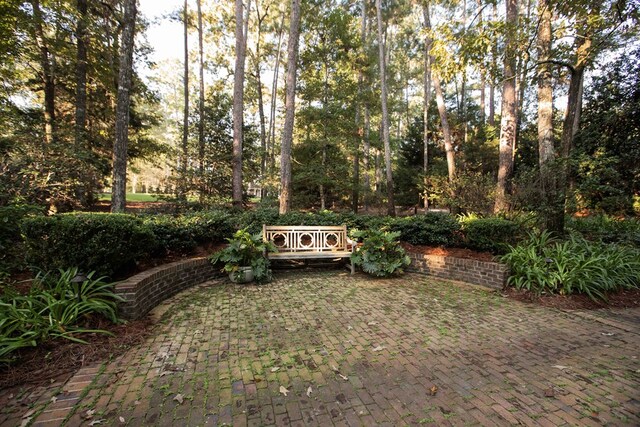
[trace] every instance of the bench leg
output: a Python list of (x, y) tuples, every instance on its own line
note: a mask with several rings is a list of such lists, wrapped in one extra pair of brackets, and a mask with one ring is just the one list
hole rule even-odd
[(355, 267), (353, 263), (353, 261), (351, 261), (350, 266), (352, 276), (355, 272)]

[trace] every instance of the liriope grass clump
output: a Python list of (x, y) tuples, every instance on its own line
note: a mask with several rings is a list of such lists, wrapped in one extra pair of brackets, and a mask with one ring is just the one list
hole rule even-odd
[(531, 234), (527, 240), (514, 247), (510, 247), (509, 252), (500, 258), (512, 269), (507, 283), (519, 289), (525, 289), (537, 295), (546, 294), (557, 294), (568, 295), (578, 293), (588, 295), (593, 301), (606, 300), (608, 293), (624, 289), (637, 288), (640, 284), (640, 250), (628, 246), (588, 241), (581, 237), (573, 236), (566, 240), (558, 240), (546, 231), (535, 235)]

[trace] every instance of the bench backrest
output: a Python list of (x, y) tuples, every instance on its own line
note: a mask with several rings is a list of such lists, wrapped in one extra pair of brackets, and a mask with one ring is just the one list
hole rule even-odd
[(320, 252), (343, 251), (347, 251), (347, 230), (346, 225), (338, 226), (291, 226), (263, 225), (263, 231), (262, 235), (264, 240), (273, 242), (279, 252)]

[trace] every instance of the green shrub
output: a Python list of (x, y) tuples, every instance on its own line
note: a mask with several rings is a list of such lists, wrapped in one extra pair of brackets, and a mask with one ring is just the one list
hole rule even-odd
[(537, 235), (530, 235), (528, 240), (515, 247), (511, 247), (509, 252), (500, 259), (509, 265), (511, 273), (507, 283), (519, 289), (525, 289), (537, 295), (544, 293), (569, 295), (575, 293), (584, 293), (594, 300), (606, 300), (606, 293), (625, 288), (634, 288), (640, 286), (640, 251), (634, 248), (620, 245), (590, 242), (578, 237), (573, 236), (567, 241), (556, 241), (547, 231)]
[(183, 224), (187, 227), (194, 241), (199, 244), (214, 243), (224, 242), (226, 238), (231, 237), (236, 229), (233, 226), (231, 216), (229, 212), (221, 210), (210, 210), (184, 214), (181, 219)]
[(581, 218), (568, 218), (566, 225), (568, 230), (578, 233), (588, 240), (599, 241), (605, 243), (617, 243), (634, 246), (640, 249), (640, 220), (631, 218), (621, 219), (605, 215), (599, 215)]
[(93, 279), (94, 273), (90, 273), (85, 277), (79, 277), (77, 269), (60, 270), (59, 275), (38, 275), (34, 281), (28, 295), (21, 295), (8, 289), (0, 298), (0, 361), (7, 362), (11, 360), (12, 353), (23, 347), (35, 346), (50, 339), (62, 338), (82, 343), (85, 342), (76, 335), (84, 333), (109, 333), (105, 331), (87, 328), (93, 315), (102, 315), (113, 322), (117, 322), (116, 305), (121, 298), (114, 293), (113, 286), (105, 282), (101, 278)]
[(454, 217), (445, 213), (438, 213), (430, 212), (423, 215), (418, 215), (409, 217), (399, 218), (391, 222), (391, 230), (399, 232), (401, 240), (414, 245), (449, 246), (454, 246), (459, 243), (460, 239), (459, 231), (460, 225)]
[(147, 257), (152, 248), (157, 247), (157, 242), (152, 232), (143, 223), (141, 219), (124, 214), (77, 213), (79, 214), (62, 214), (49, 217), (27, 218), (20, 225), (25, 240), (27, 260), (30, 265), (48, 271), (76, 266), (83, 271), (95, 271), (100, 275), (112, 277), (120, 276), (134, 267), (136, 262)]
[(215, 253), (210, 257), (210, 261), (215, 265), (221, 263), (225, 263), (221, 271), (236, 275), (237, 280), (241, 274), (239, 267), (252, 267), (254, 276), (254, 280), (258, 283), (262, 283), (270, 280), (272, 276), (270, 268), (270, 260), (265, 256), (267, 252), (274, 252), (276, 248), (273, 243), (263, 241), (261, 233), (252, 234), (245, 230), (241, 229), (234, 233), (233, 237), (228, 239), (229, 245), (220, 251)]
[(153, 248), (149, 248), (150, 254), (156, 256), (162, 256), (169, 253), (186, 254), (190, 253), (196, 248), (197, 244), (193, 237), (190, 229), (184, 223), (181, 217), (175, 217), (171, 215), (161, 214), (148, 216), (143, 217), (143, 222), (146, 228), (155, 236), (156, 244)]
[(492, 217), (484, 218), (473, 215), (468, 215), (460, 217), (464, 239), (465, 246), (472, 249), (483, 251), (489, 251), (493, 253), (503, 253), (508, 250), (509, 245), (513, 245), (518, 241), (522, 234), (522, 227), (517, 223), (510, 220), (498, 217)]
[(410, 264), (410, 260), (397, 240), (400, 234), (397, 232), (387, 232), (376, 230), (365, 230), (361, 231), (355, 230), (351, 232), (351, 236), (362, 243), (351, 256), (351, 261), (357, 266), (361, 266), (364, 272), (381, 277), (389, 276), (403, 272), (403, 267)]
[(23, 244), (20, 232), (20, 223), (23, 218), (36, 215), (41, 211), (40, 207), (28, 205), (11, 205), (7, 206), (0, 206), (0, 271), (8, 272), (10, 270), (18, 269), (24, 267), (24, 251)]

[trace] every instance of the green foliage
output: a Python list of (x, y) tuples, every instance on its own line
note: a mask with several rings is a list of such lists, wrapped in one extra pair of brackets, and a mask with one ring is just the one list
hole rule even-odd
[(34, 281), (28, 295), (22, 295), (9, 289), (0, 297), (0, 361), (7, 362), (11, 360), (13, 352), (21, 348), (33, 346), (51, 339), (62, 338), (77, 342), (84, 343), (77, 335), (84, 333), (109, 333), (105, 331), (92, 329), (86, 326), (94, 315), (101, 315), (113, 322), (117, 322), (116, 305), (121, 298), (114, 293), (112, 285), (104, 282), (102, 277), (93, 279), (94, 271), (84, 277), (78, 276), (78, 269), (59, 270), (59, 275), (38, 275)]
[(94, 271), (98, 274), (118, 278), (134, 267), (136, 262), (147, 257), (150, 248), (156, 247), (157, 242), (152, 232), (145, 227), (141, 219), (124, 214), (77, 213), (79, 214), (64, 214), (47, 217), (27, 218), (20, 224), (25, 241), (27, 262), (31, 265), (43, 270), (53, 270), (70, 266), (77, 266), (83, 271)]
[(640, 220), (633, 218), (622, 219), (605, 215), (592, 216), (579, 218), (570, 217), (566, 221), (566, 227), (574, 233), (578, 233), (588, 240), (606, 243), (617, 243), (632, 246), (640, 249)]
[(403, 249), (400, 245), (397, 239), (401, 234), (398, 232), (388, 232), (377, 230), (353, 230), (350, 235), (362, 243), (351, 256), (351, 260), (354, 265), (361, 266), (364, 272), (375, 276), (384, 277), (394, 274), (402, 273), (404, 267), (410, 264), (410, 260)]
[(211, 211), (190, 212), (180, 215), (154, 215), (142, 216), (145, 226), (149, 228), (156, 238), (158, 244), (152, 254), (157, 255), (164, 255), (168, 253), (189, 254), (200, 244), (204, 244), (221, 242), (227, 236), (233, 233), (230, 221), (230, 216), (227, 212), (218, 210), (209, 210)]
[(272, 252), (276, 251), (276, 247), (270, 242), (263, 241), (261, 233), (251, 234), (246, 229), (242, 229), (235, 232), (232, 238), (227, 239), (229, 246), (211, 256), (210, 259), (213, 264), (224, 263), (222, 271), (239, 276), (241, 275), (239, 268), (251, 266), (253, 270), (255, 282), (259, 283), (269, 281), (271, 278), (270, 262), (266, 256), (267, 252)]
[(23, 267), (24, 263), (24, 250), (20, 233), (20, 223), (23, 218), (35, 215), (39, 213), (39, 209), (37, 206), (25, 205), (9, 205), (7, 206), (0, 206), (0, 271), (7, 271)]
[(439, 213), (429, 212), (429, 213), (409, 217), (399, 218), (391, 223), (391, 230), (399, 232), (400, 239), (414, 245), (449, 246), (454, 246), (460, 242), (460, 225), (454, 217), (445, 213)]
[(576, 139), (575, 159), (576, 189), (585, 208), (610, 213), (632, 213), (633, 195), (640, 193), (640, 143), (640, 114), (640, 48), (625, 50), (624, 54), (609, 64), (604, 72), (594, 78), (585, 94), (584, 110), (581, 119), (581, 130)]
[(484, 218), (471, 214), (460, 216), (460, 221), (464, 238), (464, 244), (469, 248), (482, 251), (489, 251), (493, 253), (503, 253), (508, 249), (509, 245), (514, 245), (519, 239), (523, 233), (521, 225), (514, 221), (499, 217), (488, 217)]
[(537, 235), (530, 235), (528, 240), (510, 249), (506, 255), (502, 256), (501, 260), (509, 265), (511, 273), (507, 283), (519, 289), (525, 289), (537, 295), (545, 293), (567, 295), (575, 293), (584, 293), (594, 300), (606, 300), (606, 294), (623, 288), (637, 288), (640, 284), (640, 250), (624, 246), (590, 242), (572, 235), (569, 240), (563, 241), (555, 240), (547, 231)]

